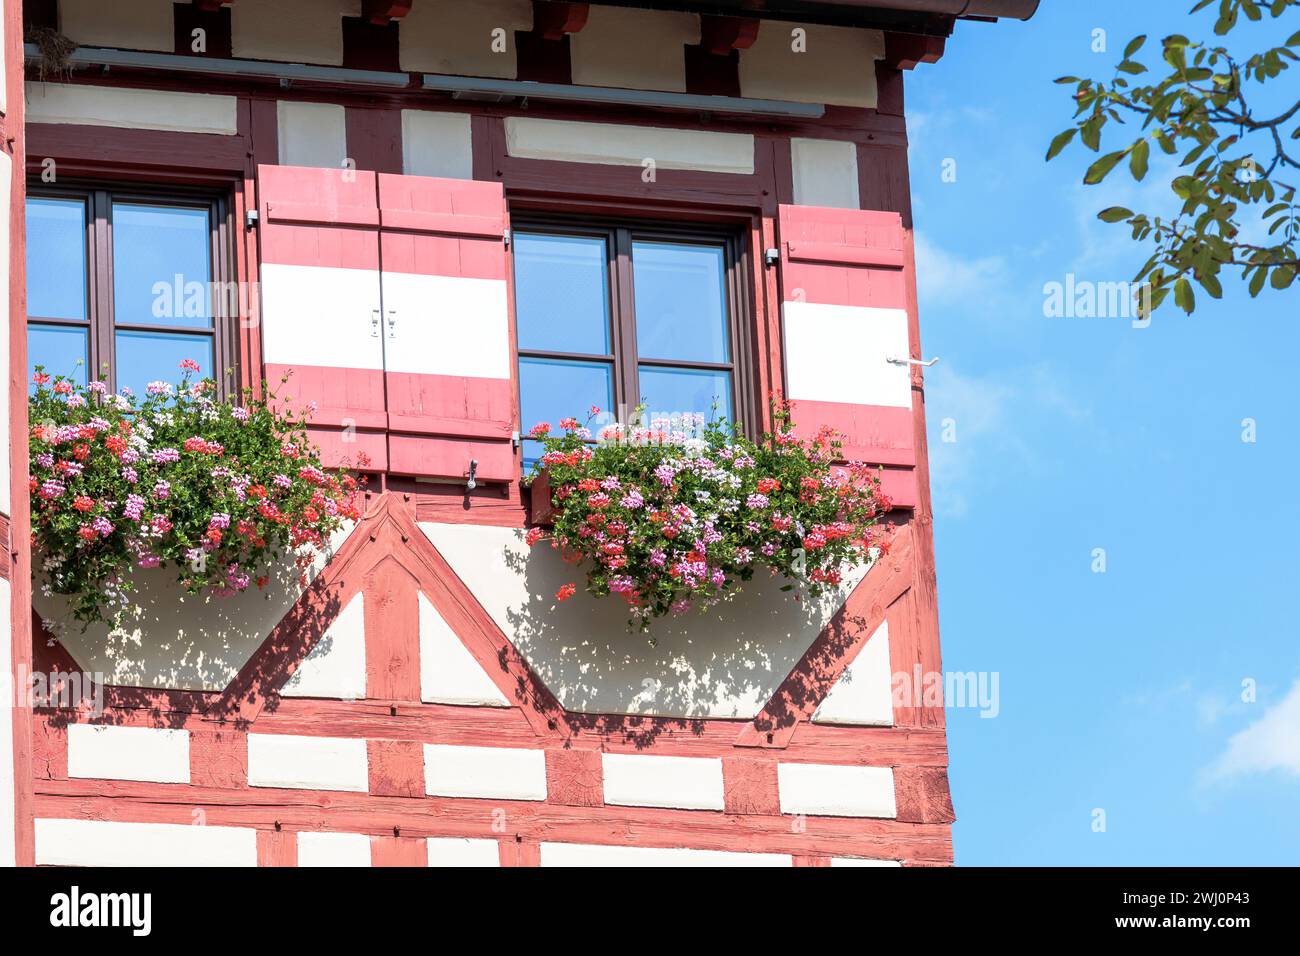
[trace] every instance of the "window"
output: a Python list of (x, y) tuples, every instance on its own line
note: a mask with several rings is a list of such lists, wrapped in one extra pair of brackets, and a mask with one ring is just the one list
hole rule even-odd
[(235, 366), (234, 337), (228, 330), (237, 311), (220, 291), (235, 288), (229, 280), (224, 200), (197, 195), (160, 195), (141, 191), (98, 189), (49, 191), (34, 185), (26, 202), (27, 232), (28, 366), (42, 365), (47, 373), (68, 375), (85, 384), (89, 372), (115, 389), (127, 388), (140, 395), (151, 380), (176, 381), (181, 360), (192, 357), (201, 367), (200, 376), (216, 376), (224, 392), (234, 388), (223, 372)]
[[(522, 423), (525, 430), (542, 420), (553, 425), (568, 415), (582, 419), (593, 404), (625, 421), (638, 404), (645, 404), (647, 420), (691, 413), (751, 424), (748, 380), (744, 360), (749, 351), (741, 320), (740, 247), (735, 235), (701, 229), (619, 225), (599, 226), (517, 222), (513, 241)], [(540, 443), (525, 441), (524, 462), (535, 460)]]

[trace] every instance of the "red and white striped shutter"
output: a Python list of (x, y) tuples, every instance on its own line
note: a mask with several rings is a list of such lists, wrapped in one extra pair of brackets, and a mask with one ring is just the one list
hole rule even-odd
[[(374, 172), (263, 165), (258, 167), (260, 234), (261, 335), (266, 379), (273, 390), (291, 398), (294, 408), (315, 401), (308, 434), (320, 445), (324, 463), (356, 467), (365, 457), (372, 469), (386, 469), (383, 342), (381, 338), (378, 215)], [(287, 386), (277, 384), (286, 371), (293, 372)]]
[(515, 391), (507, 293), (506, 209), (503, 186), (496, 183), (389, 174), (378, 175), (389, 434), (389, 468), (394, 473), (455, 479), (467, 476), (471, 460), (477, 461), (476, 477), (483, 481), (511, 481), (518, 475), (511, 435), (515, 430)]
[(898, 507), (916, 505), (915, 451), (909, 366), (888, 362), (890, 358), (905, 359), (911, 356), (906, 291), (904, 235), (900, 216), (889, 212), (783, 205), (778, 208), (786, 391), (798, 434), (811, 435), (827, 424), (843, 434), (844, 458), (884, 466), (883, 489)]

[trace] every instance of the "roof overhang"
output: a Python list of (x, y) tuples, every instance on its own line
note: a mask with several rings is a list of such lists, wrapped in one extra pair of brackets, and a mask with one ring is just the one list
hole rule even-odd
[(954, 20), (963, 19), (994, 21), (1001, 18), (1028, 20), (1039, 6), (1040, 0), (599, 0), (602, 4), (765, 19), (772, 19), (880, 29), (906, 33), (946, 36), (950, 34)]

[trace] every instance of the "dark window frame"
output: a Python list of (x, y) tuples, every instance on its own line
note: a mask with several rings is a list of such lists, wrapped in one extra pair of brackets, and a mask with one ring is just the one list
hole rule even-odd
[[(79, 199), (84, 203), (87, 301), (86, 321), (26, 314), (26, 324), (86, 329), (88, 333), (87, 381), (102, 380), (114, 391), (118, 389), (114, 334), (119, 330), (211, 336), (213, 343), (213, 378), (217, 381), (219, 398), (226, 400), (239, 396), (241, 380), (238, 303), (232, 311), (227, 295), (215, 294), (215, 290), (238, 289), (232, 200), (228, 192), (197, 187), (109, 183), (83, 181), (55, 186), (35, 180), (28, 184), (27, 198)], [(211, 296), (212, 329), (157, 323), (117, 322), (114, 312), (112, 209), (114, 201), (208, 210), (210, 273), (214, 292)], [(174, 381), (180, 370), (159, 370), (162, 378)]]
[[(731, 375), (732, 419), (748, 437), (756, 437), (761, 429), (757, 384), (754, 312), (749, 288), (750, 252), (744, 231), (738, 227), (708, 223), (683, 223), (649, 219), (550, 215), (529, 210), (511, 214), (512, 234), (540, 233), (606, 239), (606, 269), (612, 353), (604, 355), (587, 353), (516, 348), (516, 366), (522, 359), (535, 358), (611, 363), (613, 367), (614, 413), (623, 407), (629, 412), (639, 404), (638, 366), (724, 371)], [(730, 361), (723, 363), (640, 357), (637, 352), (636, 322), (632, 256), (632, 242), (645, 240), (723, 247)], [(518, 303), (515, 299), (515, 339), (518, 344)]]

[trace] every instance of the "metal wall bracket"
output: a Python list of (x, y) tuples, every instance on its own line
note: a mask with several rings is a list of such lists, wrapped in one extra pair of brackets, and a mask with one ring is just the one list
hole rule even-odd
[(466, 484), (467, 491), (473, 490), (477, 487), (476, 474), (478, 463), (477, 459), (471, 459), (469, 466), (468, 476)]
[(927, 361), (909, 358), (887, 357), (887, 361), (892, 364), (905, 366), (908, 365), (916, 365), (928, 368), (936, 364), (940, 359), (937, 357)]

